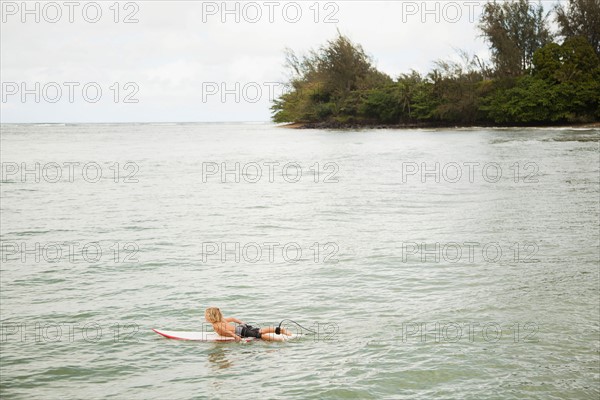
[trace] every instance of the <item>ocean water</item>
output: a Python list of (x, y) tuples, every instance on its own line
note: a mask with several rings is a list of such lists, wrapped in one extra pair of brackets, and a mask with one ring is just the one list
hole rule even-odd
[[(600, 392), (599, 129), (492, 129), (339, 131), (293, 130), (260, 124), (145, 124), (3, 125), (1, 139), (1, 335), (0, 396), (7, 399), (119, 398), (318, 398), (597, 399)], [(209, 306), (219, 306), (225, 314), (260, 326), (277, 325), (282, 319), (293, 319), (308, 331), (287, 320), (283, 325), (305, 335), (287, 343), (203, 343), (168, 340), (153, 333), (152, 328), (195, 331), (207, 329), (202, 311)]]

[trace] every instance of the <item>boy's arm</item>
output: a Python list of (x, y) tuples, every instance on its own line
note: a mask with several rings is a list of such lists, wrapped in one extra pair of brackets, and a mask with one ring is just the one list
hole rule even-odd
[(222, 328), (217, 325), (218, 326), (213, 326), (215, 332), (221, 336), (227, 337), (231, 337), (235, 339), (236, 341), (240, 341), (241, 339), (241, 337), (240, 337), (234, 333)]

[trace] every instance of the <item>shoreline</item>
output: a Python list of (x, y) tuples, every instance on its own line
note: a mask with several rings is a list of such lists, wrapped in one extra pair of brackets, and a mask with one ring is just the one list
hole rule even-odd
[(374, 124), (327, 122), (313, 122), (309, 123), (296, 122), (277, 126), (280, 128), (289, 129), (314, 129), (337, 130), (378, 130), (393, 129), (397, 130), (410, 129), (444, 129), (481, 128), (579, 128), (600, 129), (600, 122), (572, 124), (533, 125), (453, 125), (443, 124), (421, 123), (399, 124)]

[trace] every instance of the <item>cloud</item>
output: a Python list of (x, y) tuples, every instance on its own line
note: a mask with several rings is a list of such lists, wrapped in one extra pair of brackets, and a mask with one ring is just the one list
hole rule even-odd
[[(258, 101), (236, 103), (230, 95), (225, 102), (218, 101), (207, 104), (202, 101), (202, 87), (205, 82), (224, 82), (228, 85), (280, 81), (285, 78), (283, 50), (288, 47), (301, 53), (321, 45), (336, 35), (337, 30), (361, 44), (374, 59), (380, 69), (392, 76), (414, 69), (424, 72), (430, 69), (434, 60), (452, 55), (457, 47), (482, 56), (486, 54), (486, 45), (477, 36), (475, 20), (469, 18), (466, 2), (456, 2), (464, 14), (460, 19), (449, 21), (442, 12), (449, 2), (344, 1), (340, 2), (274, 2), (234, 2), (144, 1), (119, 3), (118, 15), (111, 2), (99, 2), (102, 13), (98, 22), (90, 23), (83, 12), (86, 2), (80, 2), (69, 22), (67, 10), (63, 5), (61, 20), (53, 24), (45, 20), (41, 3), (38, 24), (33, 19), (35, 15), (26, 14), (24, 24), (22, 11), (5, 13), (1, 39), (1, 58), (2, 82), (25, 82), (30, 89), (38, 81), (42, 87), (49, 82), (79, 82), (81, 87), (90, 82), (96, 82), (104, 90), (101, 101), (89, 104), (80, 93), (73, 103), (64, 97), (56, 103), (34, 102), (31, 95), (23, 103), (17, 93), (3, 105), (2, 122), (127, 121), (167, 121), (268, 120), (270, 102), (266, 95)], [(122, 103), (127, 82), (138, 84), (137, 103)], [(432, 3), (438, 3), (438, 15), (427, 13), (427, 8), (437, 7)], [(293, 22), (298, 6), (302, 12), (298, 21)], [(127, 17), (137, 19), (138, 23), (123, 23)], [(249, 19), (256, 19), (258, 8), (262, 16), (255, 24)], [(115, 105), (115, 82), (120, 91)], [(2, 2), (7, 3), (21, 7), (21, 2)]]

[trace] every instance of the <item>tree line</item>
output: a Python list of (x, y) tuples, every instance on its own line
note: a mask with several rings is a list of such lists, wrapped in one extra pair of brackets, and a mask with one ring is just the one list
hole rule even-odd
[[(274, 123), (296, 122), (326, 126), (373, 125), (530, 125), (592, 122), (600, 120), (600, 0), (571, 0), (546, 12), (541, 3), (519, 0), (498, 2), (494, 0), (485, 4), (478, 26), (481, 35), (490, 47), (491, 60), (485, 61), (459, 50), (460, 61), (438, 60), (430, 73), (422, 74), (413, 70), (394, 79), (376, 69), (362, 47), (341, 34), (318, 49), (300, 57), (290, 50), (286, 50), (286, 65), (291, 74), (288, 91), (275, 101), (272, 107)], [(553, 32), (549, 28), (551, 18), (556, 22), (559, 31)]]

